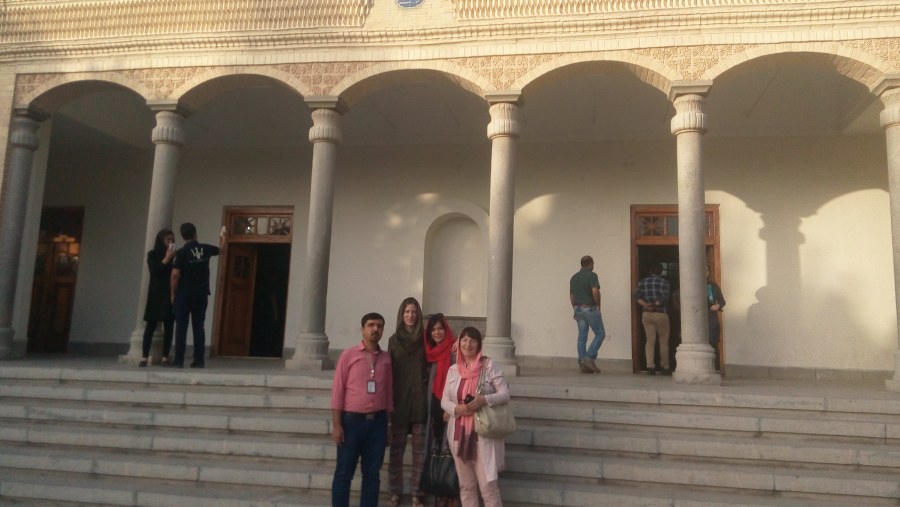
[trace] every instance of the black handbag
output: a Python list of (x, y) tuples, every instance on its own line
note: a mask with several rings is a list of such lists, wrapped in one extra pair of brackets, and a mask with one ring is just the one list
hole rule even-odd
[(425, 492), (440, 497), (455, 497), (459, 495), (459, 483), (454, 460), (448, 445), (445, 432), (442, 445), (433, 447), (427, 454), (420, 483), (420, 489)]
[[(454, 461), (447, 438), (446, 427), (443, 435), (437, 446), (433, 445), (434, 438), (429, 437), (426, 452), (426, 457), (420, 481), (420, 489), (425, 492), (440, 497), (455, 497), (459, 495), (459, 482)], [(432, 398), (431, 394), (436, 365), (432, 369), (428, 385), (428, 415), (426, 426), (430, 432), (431, 426), (431, 404)]]

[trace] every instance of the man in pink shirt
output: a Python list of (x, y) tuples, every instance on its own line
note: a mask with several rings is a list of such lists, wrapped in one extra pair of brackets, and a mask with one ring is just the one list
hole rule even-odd
[(383, 334), (385, 320), (379, 313), (369, 313), (361, 319), (362, 342), (345, 350), (338, 360), (333, 381), (331, 405), (333, 421), (332, 437), (337, 445), (337, 463), (332, 486), (332, 507), (349, 507), (350, 486), (358, 463), (361, 458), (362, 480), (360, 507), (377, 507), (380, 490), (380, 471), (384, 461), (385, 449), (390, 442), (390, 414), (393, 410), (392, 368), (390, 356), (377, 345)]

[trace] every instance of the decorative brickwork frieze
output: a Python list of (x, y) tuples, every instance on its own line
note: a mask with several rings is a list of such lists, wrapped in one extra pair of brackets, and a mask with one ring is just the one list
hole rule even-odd
[(313, 95), (327, 95), (343, 78), (375, 65), (375, 62), (325, 62), (321, 63), (304, 63), (277, 65), (273, 66), (279, 70), (297, 78), (307, 86)]
[(846, 41), (841, 44), (859, 50), (877, 57), (891, 66), (887, 69), (881, 69), (887, 72), (895, 72), (900, 71), (900, 39), (896, 38), (892, 39), (877, 39)]
[(556, 54), (533, 54), (529, 55), (519, 55), (497, 56), (449, 59), (451, 62), (472, 71), (488, 80), (497, 90), (508, 90), (521, 77), (536, 67), (551, 61), (561, 56)]
[(16, 76), (14, 98), (13, 104), (21, 104), (25, 101), (25, 97), (31, 97), (36, 89), (41, 88), (49, 82), (55, 79), (59, 78), (60, 74), (21, 74)]
[(681, 79), (692, 80), (700, 79), (707, 70), (719, 64), (719, 62), (734, 55), (745, 52), (753, 46), (742, 44), (734, 44), (730, 45), (700, 46), (665, 47), (632, 50), (633, 52), (664, 63), (668, 67), (673, 68), (681, 74)]
[(123, 70), (119, 72), (129, 78), (143, 84), (150, 90), (151, 96), (146, 98), (152, 100), (160, 100), (172, 97), (173, 92), (189, 81), (204, 73), (208, 72), (213, 69), (209, 67), (184, 67), (180, 68), (166, 68)]

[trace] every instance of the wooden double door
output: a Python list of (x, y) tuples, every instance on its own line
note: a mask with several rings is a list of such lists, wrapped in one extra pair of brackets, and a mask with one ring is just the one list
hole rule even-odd
[(290, 269), (292, 210), (263, 208), (227, 208), (225, 224), (227, 234), (222, 256), (224, 263), (220, 270), (217, 309), (218, 320), (214, 332), (214, 354), (221, 356), (252, 357), (281, 357), (283, 352), (285, 320)]

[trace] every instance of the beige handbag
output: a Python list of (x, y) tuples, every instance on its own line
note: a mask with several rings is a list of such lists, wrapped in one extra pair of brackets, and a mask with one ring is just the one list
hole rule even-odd
[[(511, 408), (507, 402), (503, 404), (490, 406), (486, 405), (477, 410), (475, 416), (475, 431), (481, 437), (495, 439), (502, 439), (516, 431), (517, 425), (513, 414)], [(476, 393), (484, 396), (486, 387), (486, 379), (485, 377), (486, 365), (483, 357), (483, 363), (478, 386)]]

